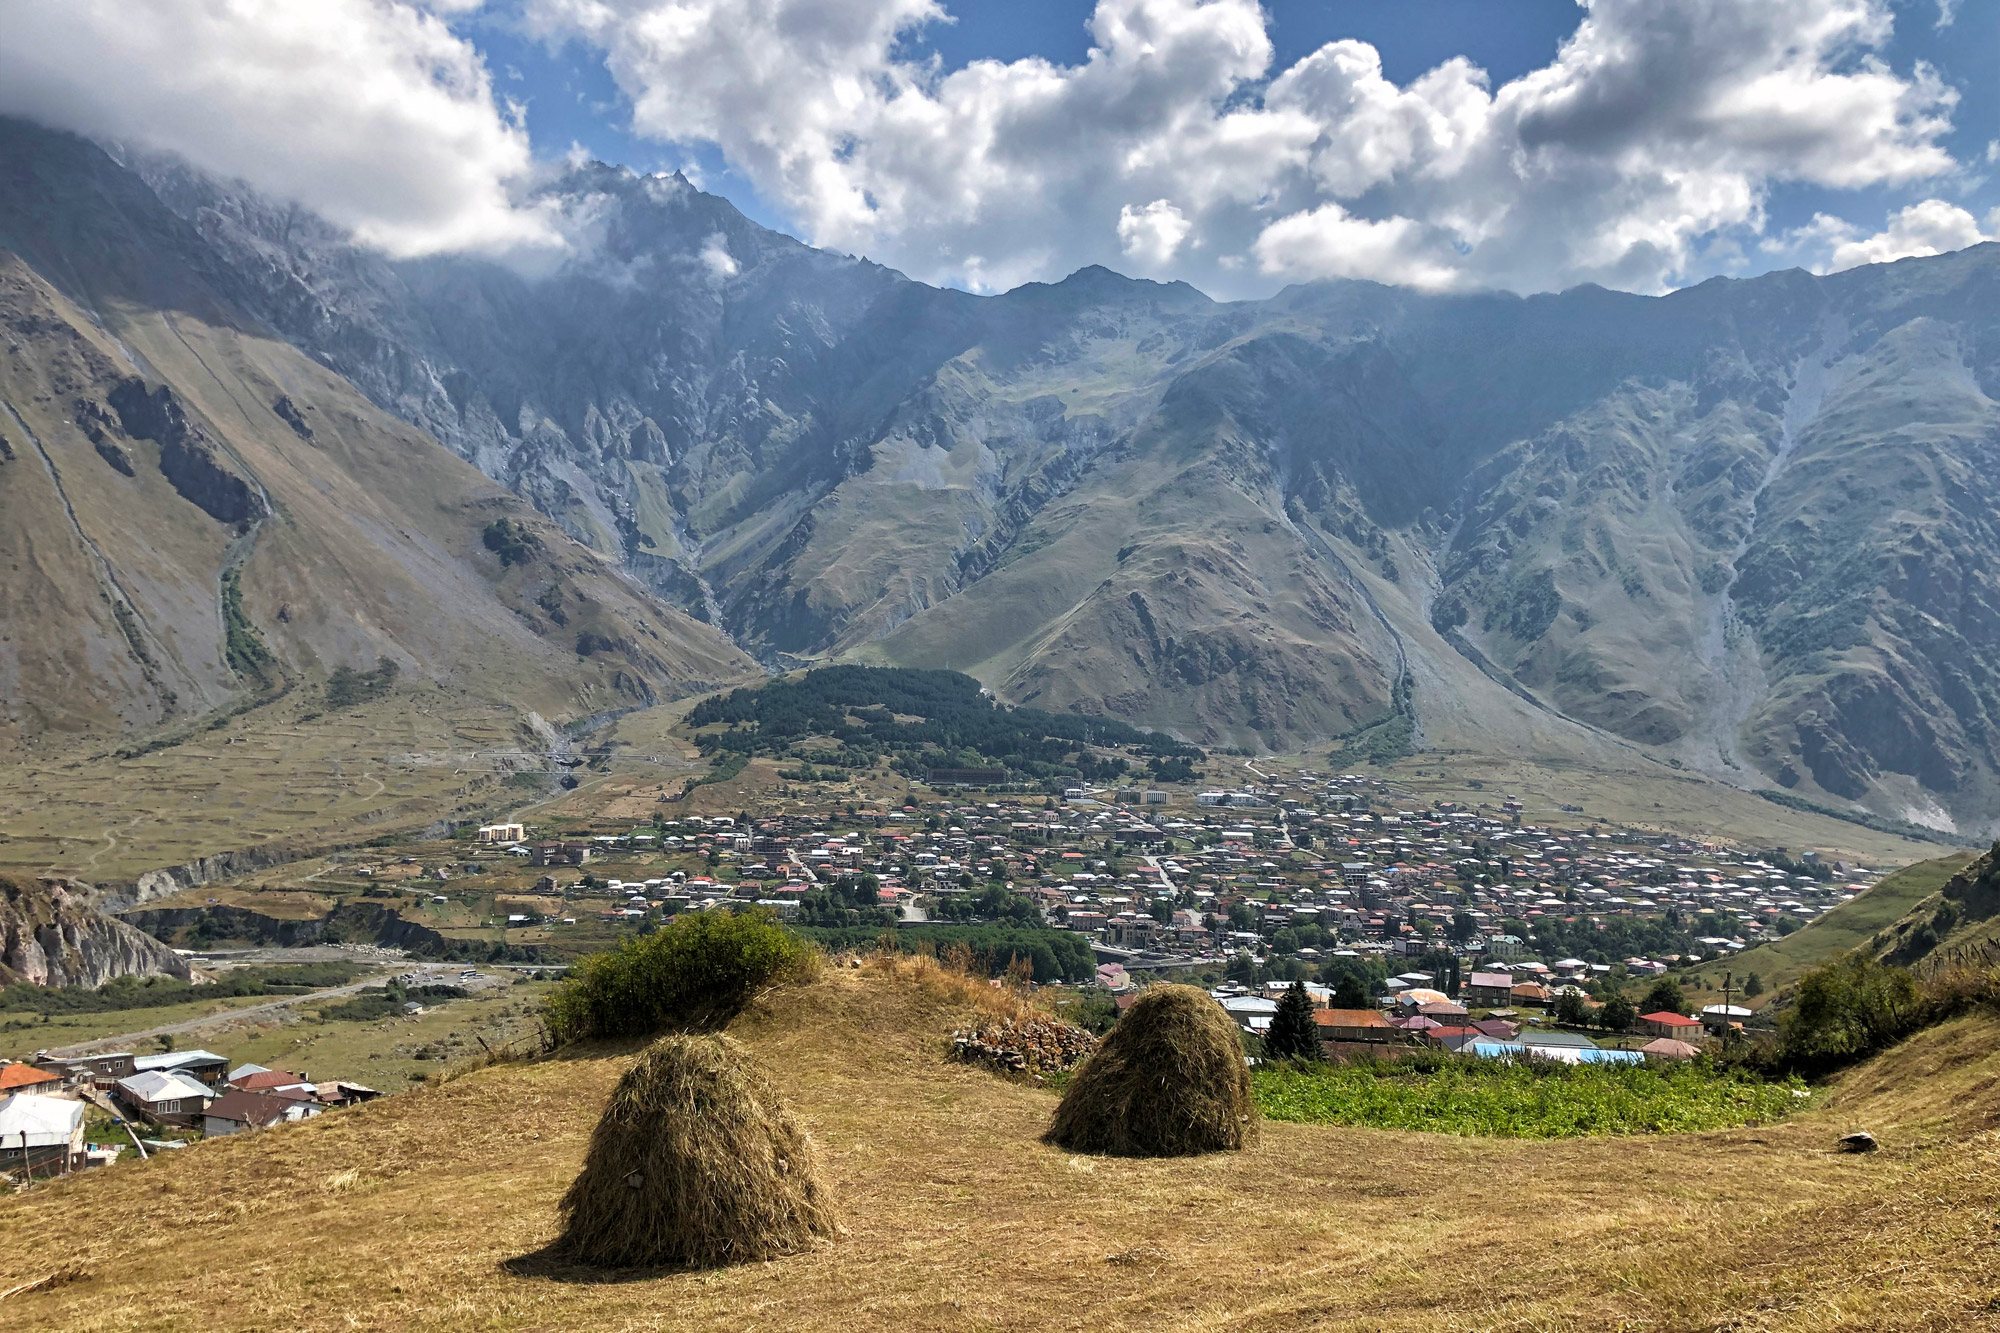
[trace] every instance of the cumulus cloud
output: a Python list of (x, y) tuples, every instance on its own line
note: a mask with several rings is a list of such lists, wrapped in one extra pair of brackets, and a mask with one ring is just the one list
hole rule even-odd
[(1168, 200), (1160, 199), (1136, 209), (1129, 205), (1121, 207), (1116, 232), (1123, 253), (1148, 269), (1161, 269), (1172, 259), (1191, 230), (1191, 225), (1179, 209)]
[(911, 35), (947, 16), (939, 0), (527, 0), (530, 27), (550, 40), (593, 42), (632, 103), (635, 130), (666, 142), (712, 144), (816, 243), (869, 254), (927, 279), (998, 288), (1100, 262), (1183, 276), (1224, 294), (1246, 294), (1295, 277), (1364, 276), (1436, 287), (1554, 288), (1586, 280), (1651, 291), (1685, 280), (1763, 235), (1765, 195), (1779, 181), (1845, 189), (1921, 182), (1957, 168), (1943, 145), (1957, 94), (1924, 64), (1894, 71), (1880, 56), (1892, 30), (1888, 0), (1586, 0), (1581, 24), (1549, 65), (1498, 87), (1472, 62), (1454, 59), (1404, 85), (1386, 78), (1372, 46), (1339, 40), (1279, 69), (1257, 0), (1098, 0), (1088, 24), (1093, 45), (1081, 63), (976, 61), (954, 72), (907, 55)]
[(1966, 208), (1934, 198), (1912, 204), (1890, 215), (1883, 230), (1870, 234), (1846, 220), (1823, 213), (1768, 245), (1772, 253), (1792, 253), (1818, 272), (1835, 272), (1867, 264), (1892, 262), (1897, 259), (1938, 255), (2000, 238), (2000, 209), (1988, 216), (1985, 228)]
[(359, 239), (400, 257), (443, 250), (546, 251), (561, 244), (554, 221), (515, 198), (533, 167), (527, 134), (516, 116), (498, 102), (478, 53), (438, 15), (476, 10), (480, 0), (313, 0), (307, 5), (284, 0), (59, 0), (0, 0), (0, 111), (106, 139), (177, 153), (198, 166), (300, 202), (354, 231)]

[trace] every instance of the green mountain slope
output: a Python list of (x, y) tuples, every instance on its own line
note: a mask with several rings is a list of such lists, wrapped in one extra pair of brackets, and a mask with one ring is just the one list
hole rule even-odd
[[(1754, 972), (1766, 986), (1762, 996), (1745, 999), (1738, 991), (1731, 1002), (1758, 1006), (1810, 970), (1858, 948), (1875, 948), (1875, 940), (1894, 929), (1976, 859), (1966, 852), (1913, 864), (1886, 876), (1860, 894), (1785, 937), (1747, 950), (1730, 959), (1730, 969), (1738, 986)], [(1702, 992), (1704, 1002), (1721, 1002), (1721, 994), (1711, 988)], [(1720, 976), (1706, 976), (1705, 980), (1719, 986)]]

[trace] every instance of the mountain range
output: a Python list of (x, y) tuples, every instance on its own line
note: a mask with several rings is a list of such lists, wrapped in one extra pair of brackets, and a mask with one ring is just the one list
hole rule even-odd
[(1095, 268), (991, 297), (932, 287), (762, 228), (681, 178), (578, 165), (543, 187), (577, 241), (568, 260), (536, 274), (470, 255), (392, 262), (308, 213), (164, 160), (0, 121), (0, 501), (13, 570), (0, 599), (0, 691), (12, 744), (90, 728), (135, 735), (298, 675), (396, 662), (405, 681), (452, 678), (563, 716), (682, 694), (755, 671), (833, 659), (965, 670), (1010, 702), (1105, 714), (1214, 746), (1383, 748), (1642, 756), (1785, 798), (1969, 833), (1994, 831), (2000, 782), (2000, 525), (1992, 481), (2000, 456), (2000, 245), (1818, 277), (1794, 270), (1647, 297), (1586, 287), (1555, 294), (1428, 294), (1353, 281), (1294, 286), (1265, 301), (1229, 302)]

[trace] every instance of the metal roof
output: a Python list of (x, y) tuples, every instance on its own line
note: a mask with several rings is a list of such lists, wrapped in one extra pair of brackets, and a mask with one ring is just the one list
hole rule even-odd
[(60, 1098), (20, 1093), (0, 1098), (0, 1147), (21, 1147), (26, 1134), (25, 1147), (46, 1147), (69, 1144), (85, 1118), (83, 1103)]

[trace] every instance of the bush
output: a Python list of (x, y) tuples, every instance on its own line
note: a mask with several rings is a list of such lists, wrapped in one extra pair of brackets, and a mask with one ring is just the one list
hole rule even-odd
[(1649, 1014), (1658, 1012), (1684, 1014), (1686, 1009), (1686, 1000), (1679, 984), (1671, 978), (1661, 977), (1656, 979), (1639, 1004), (1641, 1014)]
[(342, 709), (383, 697), (392, 688), (399, 673), (398, 665), (390, 658), (380, 657), (374, 670), (360, 673), (345, 665), (335, 667), (330, 674), (325, 691), (326, 707), (333, 709)]
[(812, 947), (780, 926), (769, 913), (713, 910), (684, 914), (659, 931), (626, 940), (617, 949), (581, 959), (545, 1003), (544, 1015), (552, 1043), (559, 1045), (592, 1038), (647, 1036), (660, 1032), (715, 1029), (725, 1025), (766, 985), (812, 976), (820, 957)]
[(1914, 974), (1858, 955), (1810, 971), (1800, 980), (1793, 1003), (1781, 1019), (1778, 1057), (1784, 1068), (1808, 1074), (1827, 1073), (1883, 1050), (1932, 1020)]
[(1031, 966), (1035, 982), (1065, 981), (1082, 984), (1094, 979), (1096, 961), (1087, 938), (1075, 932), (1040, 926), (1027, 927), (1000, 923), (979, 925), (931, 924), (898, 927), (886, 936), (879, 927), (801, 928), (799, 933), (828, 952), (865, 951), (886, 946), (907, 953), (929, 953), (943, 957), (957, 947), (964, 947), (972, 967), (991, 977), (1004, 976), (1019, 959)]
[(503, 518), (488, 525), (482, 532), (482, 544), (498, 556), (503, 568), (530, 561), (541, 548), (539, 538), (523, 523)]

